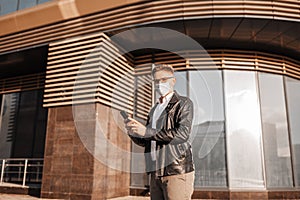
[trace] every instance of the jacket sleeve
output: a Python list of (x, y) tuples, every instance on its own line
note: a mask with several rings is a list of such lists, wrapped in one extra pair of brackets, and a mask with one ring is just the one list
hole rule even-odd
[(177, 117), (175, 117), (175, 126), (174, 128), (158, 130), (150, 128), (147, 128), (146, 134), (145, 138), (149, 140), (154, 140), (158, 142), (160, 142), (164, 144), (170, 144), (168, 143), (175, 144), (183, 143), (187, 141), (188, 141), (190, 134), (192, 126), (193, 116), (193, 104), (191, 100), (187, 99), (179, 109)]
[(136, 144), (140, 146), (145, 147), (147, 140), (146, 140), (143, 138), (137, 136), (137, 137), (133, 135), (128, 134), (132, 141)]
[[(140, 146), (145, 147), (147, 142), (149, 141), (144, 138), (134, 134), (129, 134), (128, 132), (128, 135), (134, 143)], [(146, 126), (148, 125), (150, 120), (149, 115), (147, 117)]]

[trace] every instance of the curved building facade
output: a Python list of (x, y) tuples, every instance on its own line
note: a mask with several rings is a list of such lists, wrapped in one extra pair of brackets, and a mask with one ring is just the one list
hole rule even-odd
[[(0, 80), (1, 107), (0, 136), (5, 142), (0, 142), (0, 159), (17, 158), (43, 158), (43, 169), (41, 185), (41, 196), (47, 198), (90, 199), (108, 199), (114, 197), (145, 194), (148, 178), (144, 173), (135, 173), (144, 167), (144, 161), (130, 155), (122, 156), (100, 141), (104, 138), (124, 151), (141, 152), (140, 148), (131, 143), (121, 127), (122, 118), (115, 113), (124, 109), (142, 122), (156, 99), (151, 80), (151, 69), (155, 63), (173, 64), (177, 81), (176, 89), (179, 93), (190, 97), (194, 103), (195, 120), (191, 137), (196, 171), (194, 199), (300, 199), (300, 116), (300, 36), (300, 2), (296, 0), (253, 1), (249, 0), (232, 1), (218, 0), (189, 1), (183, 0), (143, 1), (135, 0), (104, 1), (64, 0), (52, 0), (23, 10), (0, 16)], [(163, 29), (186, 36), (201, 45), (201, 49), (194, 49), (184, 45), (173, 34), (165, 35)], [(153, 44), (168, 44), (171, 50), (156, 48)], [(120, 170), (113, 166), (122, 166), (133, 171)], [(98, 157), (102, 152), (108, 164)], [(156, 30), (155, 34), (151, 31), (138, 34), (143, 30)], [(143, 48), (138, 48), (141, 42), (148, 45)]]

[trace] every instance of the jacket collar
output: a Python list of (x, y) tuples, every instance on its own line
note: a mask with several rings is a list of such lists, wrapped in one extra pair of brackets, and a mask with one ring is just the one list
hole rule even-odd
[(169, 102), (169, 104), (173, 104), (179, 101), (179, 95), (175, 89), (174, 92), (174, 93), (172, 97)]
[[(173, 106), (173, 105), (179, 101), (179, 95), (175, 89), (174, 92), (174, 93), (169, 102), (166, 108), (166, 111), (169, 111)], [(158, 102), (157, 102), (150, 111), (149, 115), (152, 116), (154, 111), (156, 108), (158, 104)]]
[[(173, 95), (170, 100), (167, 107), (169, 106), (169, 104), (173, 104), (179, 101), (179, 95), (175, 89)], [(159, 103), (157, 101), (153, 108), (157, 108), (156, 107)]]
[(164, 112), (167, 113), (173, 108), (174, 104), (176, 104), (179, 100), (179, 95), (174, 89), (174, 93), (167, 106), (163, 112), (164, 114)]

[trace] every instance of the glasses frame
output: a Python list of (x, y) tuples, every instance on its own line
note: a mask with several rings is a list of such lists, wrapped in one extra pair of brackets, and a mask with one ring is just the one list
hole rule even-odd
[(175, 76), (170, 76), (172, 77), (164, 77), (160, 79), (154, 79), (151, 81), (155, 83), (153, 84), (157, 84), (161, 82), (164, 83), (168, 81), (170, 79), (175, 78)]

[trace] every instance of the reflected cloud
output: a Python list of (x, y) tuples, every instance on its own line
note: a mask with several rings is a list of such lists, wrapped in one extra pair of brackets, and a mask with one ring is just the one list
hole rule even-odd
[(231, 130), (229, 133), (230, 134), (234, 133), (231, 131), (240, 130), (247, 130), (248, 133), (260, 137), (260, 127), (257, 123), (254, 127), (252, 122), (257, 121), (255, 122), (259, 122), (260, 121), (256, 120), (259, 116), (259, 107), (257, 98), (257, 94), (252, 90), (249, 90), (245, 89), (238, 92), (236, 92), (229, 94), (227, 98), (228, 104), (230, 108), (230, 116), (231, 120), (230, 124)]

